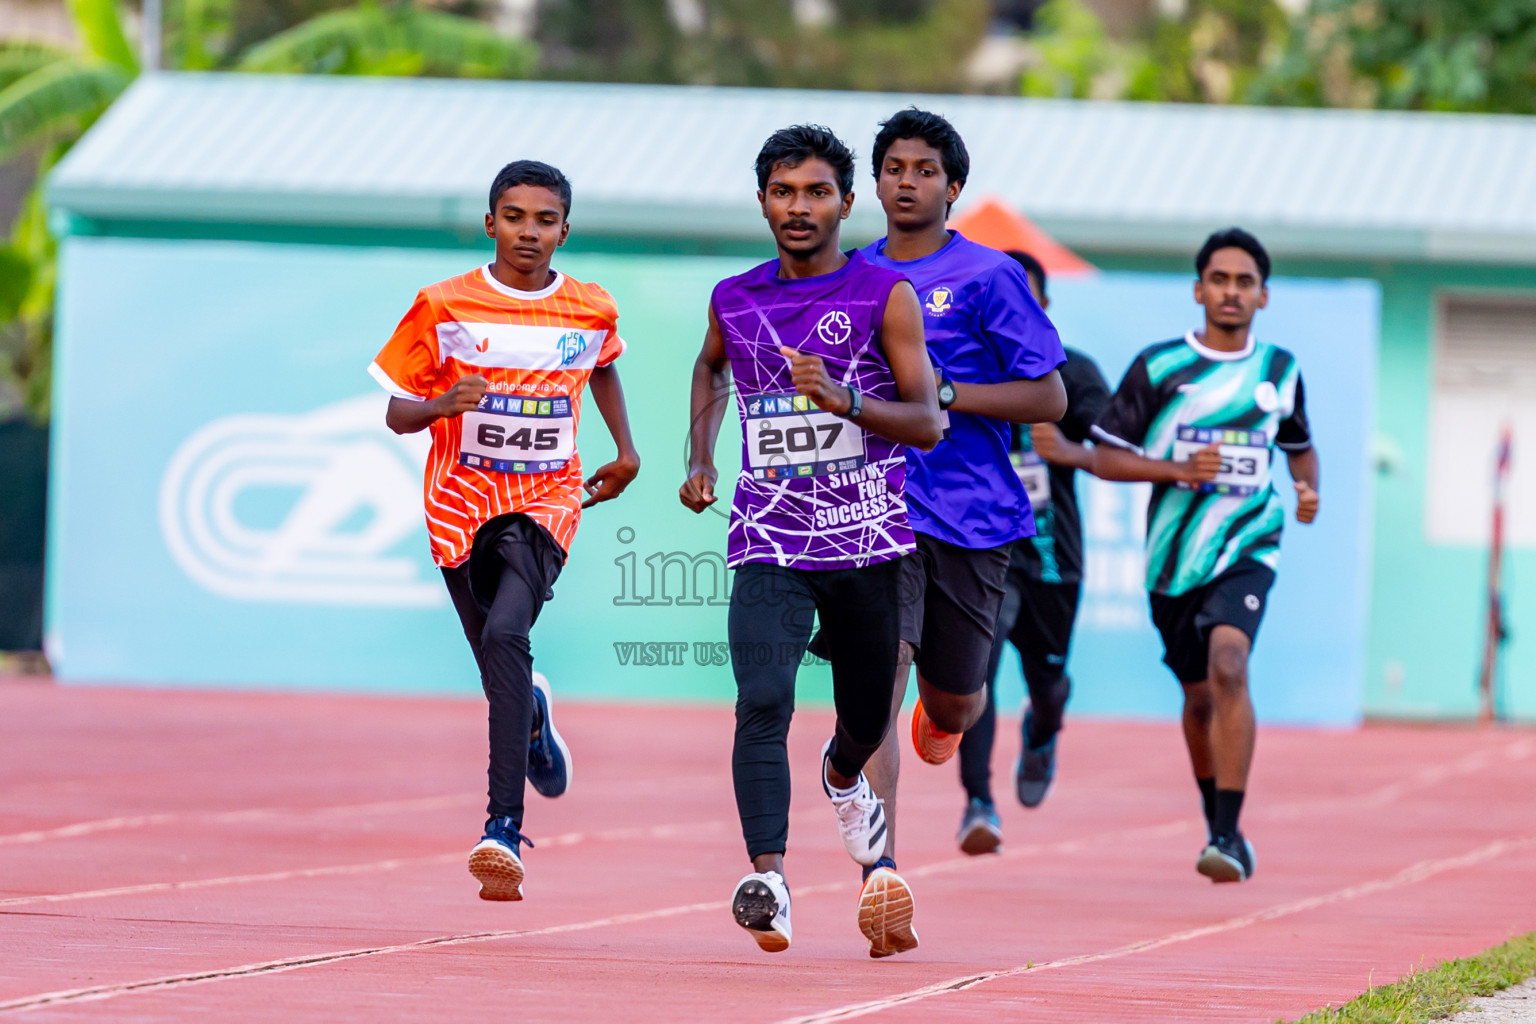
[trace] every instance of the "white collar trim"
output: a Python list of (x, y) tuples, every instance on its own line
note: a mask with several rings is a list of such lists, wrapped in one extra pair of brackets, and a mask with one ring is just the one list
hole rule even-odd
[(1251, 330), (1245, 348), (1236, 352), (1212, 349), (1198, 340), (1195, 331), (1191, 330), (1186, 333), (1185, 342), (1203, 357), (1215, 361), (1237, 361), (1248, 357), (1256, 350), (1256, 337)]
[(522, 300), (536, 300), (546, 298), (555, 293), (563, 284), (565, 280), (563, 274), (557, 271), (553, 281), (544, 288), (536, 291), (525, 291), (512, 288), (502, 283), (494, 277), (490, 270), (490, 264), (481, 267), (482, 277), (489, 286), (507, 297)]

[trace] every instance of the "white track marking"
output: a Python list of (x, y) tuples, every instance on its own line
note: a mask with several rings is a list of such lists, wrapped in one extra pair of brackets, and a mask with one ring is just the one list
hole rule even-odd
[[(1380, 807), (1392, 803), (1409, 792), (1488, 768), (1498, 760), (1517, 762), (1536, 752), (1536, 740), (1522, 739), (1497, 750), (1477, 751), (1449, 764), (1426, 768), (1408, 779), (1351, 796), (1285, 803), (1249, 812), (1257, 820), (1292, 820), (1331, 808)], [(233, 885), (366, 873), (452, 860), (457, 853), (408, 859), (394, 858), (368, 863), (184, 881), (152, 883), (57, 894), (48, 894), (0, 899), (0, 908)], [(955, 872), (992, 862), (1039, 855), (1072, 854), (1108, 843), (1165, 838), (1193, 831), (1194, 822), (1183, 819), (1069, 840), (1005, 847), (997, 854), (982, 858), (950, 858), (903, 871), (904, 877), (915, 878)], [(307, 810), (274, 808), (222, 813), (213, 817), (223, 821), (252, 820), (319, 814), (378, 813), (451, 807), (479, 797), (445, 796)], [(622, 841), (634, 839), (667, 839), (690, 833), (724, 829), (726, 822), (714, 821), (670, 826), (567, 833), (537, 840), (540, 847), (570, 846), (587, 841)], [(137, 827), (175, 819), (174, 814), (104, 820), (44, 832), (0, 836), (0, 844), (26, 836), (76, 835), (111, 828)], [(847, 887), (840, 882), (796, 889), (798, 896), (837, 891)]]
[(479, 802), (484, 798), (471, 794), (450, 795), (314, 808), (260, 808), (237, 811), (164, 813), (90, 820), (60, 827), (0, 835), (0, 846), (26, 844), (79, 837), (100, 832), (139, 828), (181, 822), (223, 824), (313, 816), (347, 816), (372, 813), (383, 814), (452, 808)]
[(1235, 930), (1331, 905), (1401, 888), (1453, 870), (1475, 866), (1509, 852), (1536, 846), (1536, 835), (1512, 839), (1498, 840), (1463, 854), (1447, 858), (1422, 861), (1388, 877), (1348, 886), (1322, 895), (1275, 905), (1252, 913), (1213, 924), (1139, 941), (1108, 951), (958, 977), (875, 1000), (851, 1004), (818, 1013), (784, 1019), (776, 1024), (824, 1024), (866, 1016), (899, 1006), (965, 990), (998, 979), (1111, 960)]
[(729, 909), (728, 899), (670, 907), (536, 929), (496, 931), (443, 936), (394, 945), (369, 947), (269, 961), (204, 972), (173, 975), (141, 981), (51, 992), (0, 1003), (0, 1012), (23, 1011), (61, 1004), (98, 1001), (132, 993), (170, 989), (235, 978), (279, 973), (346, 960), (447, 946), (584, 931), (654, 920), (702, 911)]
[[(55, 894), (43, 894), (0, 899), (0, 908), (68, 902), (81, 900), (177, 892), (217, 887), (369, 873), (430, 864), (450, 862), (463, 859), (464, 853), (456, 852), (413, 858), (394, 858), (364, 863), (180, 881), (149, 883)], [(672, 840), (686, 835), (721, 831), (722, 822), (711, 822), (566, 833), (538, 840), (539, 846), (567, 846), (596, 841)]]
[[(1536, 835), (1496, 841), (1454, 857), (1423, 861), (1385, 878), (1349, 886), (1322, 895), (1277, 905), (1236, 918), (1127, 945), (1108, 951), (960, 977), (880, 999), (846, 1006), (812, 1015), (787, 1019), (778, 1024), (815, 1024), (864, 1016), (896, 1006), (970, 988), (999, 978), (1105, 961), (1217, 934), (1414, 884), (1451, 870), (1474, 866), (1509, 852), (1536, 845)], [(223, 969), (165, 976), (140, 981), (43, 993), (0, 1003), (0, 1012), (23, 1011), (69, 1003), (100, 1001), (139, 992), (160, 991), (230, 979), (285, 972), (347, 960), (414, 951), (432, 947), (458, 945), (586, 931), (729, 908), (729, 900), (687, 904), (542, 928), (447, 935), (392, 945), (368, 947), (260, 962)], [(800, 893), (851, 888), (851, 882), (801, 888)]]
[[(126, 830), (180, 822), (224, 824), (316, 816), (335, 816), (400, 813), (454, 808), (483, 799), (475, 794), (459, 794), (314, 808), (261, 808), (224, 812), (159, 813), (90, 820), (58, 827), (0, 835), (0, 846), (27, 844), (80, 837), (106, 831)], [(1521, 761), (1536, 753), (1536, 740), (1521, 739), (1495, 751), (1477, 751), (1449, 764), (1430, 767), (1403, 781), (1386, 785), (1368, 793), (1322, 800), (1302, 801), (1251, 811), (1250, 815), (1291, 819), (1339, 804), (1378, 806), (1389, 803), (1406, 792), (1490, 767), (1496, 760)]]

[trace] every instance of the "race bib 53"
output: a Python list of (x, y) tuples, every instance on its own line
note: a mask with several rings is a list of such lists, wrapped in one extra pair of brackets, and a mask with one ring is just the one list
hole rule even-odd
[[(1265, 432), (1250, 430), (1180, 426), (1177, 430), (1172, 456), (1174, 461), (1187, 461), (1197, 452), (1214, 442), (1220, 445), (1221, 469), (1214, 481), (1198, 486), (1202, 492), (1246, 497), (1268, 486), (1270, 471), (1270, 447)], [(1188, 489), (1189, 485), (1180, 483), (1179, 487)]]

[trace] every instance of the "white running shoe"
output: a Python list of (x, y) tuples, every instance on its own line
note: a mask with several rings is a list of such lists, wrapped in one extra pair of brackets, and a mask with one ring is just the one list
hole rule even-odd
[(748, 873), (737, 885), (731, 903), (732, 914), (738, 924), (750, 932), (761, 949), (768, 952), (782, 952), (789, 947), (792, 936), (790, 917), (790, 897), (784, 878), (776, 871)]
[(860, 930), (869, 941), (869, 955), (873, 958), (881, 958), (917, 948), (919, 941), (912, 924), (915, 906), (912, 893), (906, 882), (892, 869), (883, 866), (875, 869), (865, 881), (860, 896), (858, 917)]
[(829, 738), (822, 750), (822, 778), (824, 790), (831, 800), (839, 822), (839, 830), (846, 849), (854, 861), (865, 866), (874, 865), (884, 852), (887, 830), (883, 801), (876, 797), (862, 771), (852, 793), (845, 796), (835, 795), (827, 779), (828, 753), (832, 742)]

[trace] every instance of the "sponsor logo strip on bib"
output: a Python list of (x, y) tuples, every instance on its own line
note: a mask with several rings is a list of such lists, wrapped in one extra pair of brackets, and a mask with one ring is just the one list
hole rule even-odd
[(771, 480), (817, 476), (859, 469), (865, 462), (863, 431), (851, 422), (818, 408), (801, 394), (765, 395), (743, 398), (746, 410), (745, 431), (749, 469), (754, 479)]
[(462, 415), (460, 463), (465, 466), (505, 473), (537, 473), (562, 469), (574, 452), (575, 431), (570, 399), (566, 396), (532, 398), (513, 395), (486, 394), (477, 409)]
[[(1173, 448), (1173, 461), (1187, 461), (1198, 451), (1213, 443), (1220, 444), (1221, 468), (1215, 480), (1197, 487), (1200, 492), (1242, 497), (1251, 495), (1269, 485), (1270, 449), (1266, 432), (1256, 430), (1179, 426)], [(1189, 485), (1180, 483), (1179, 487), (1188, 489)]]

